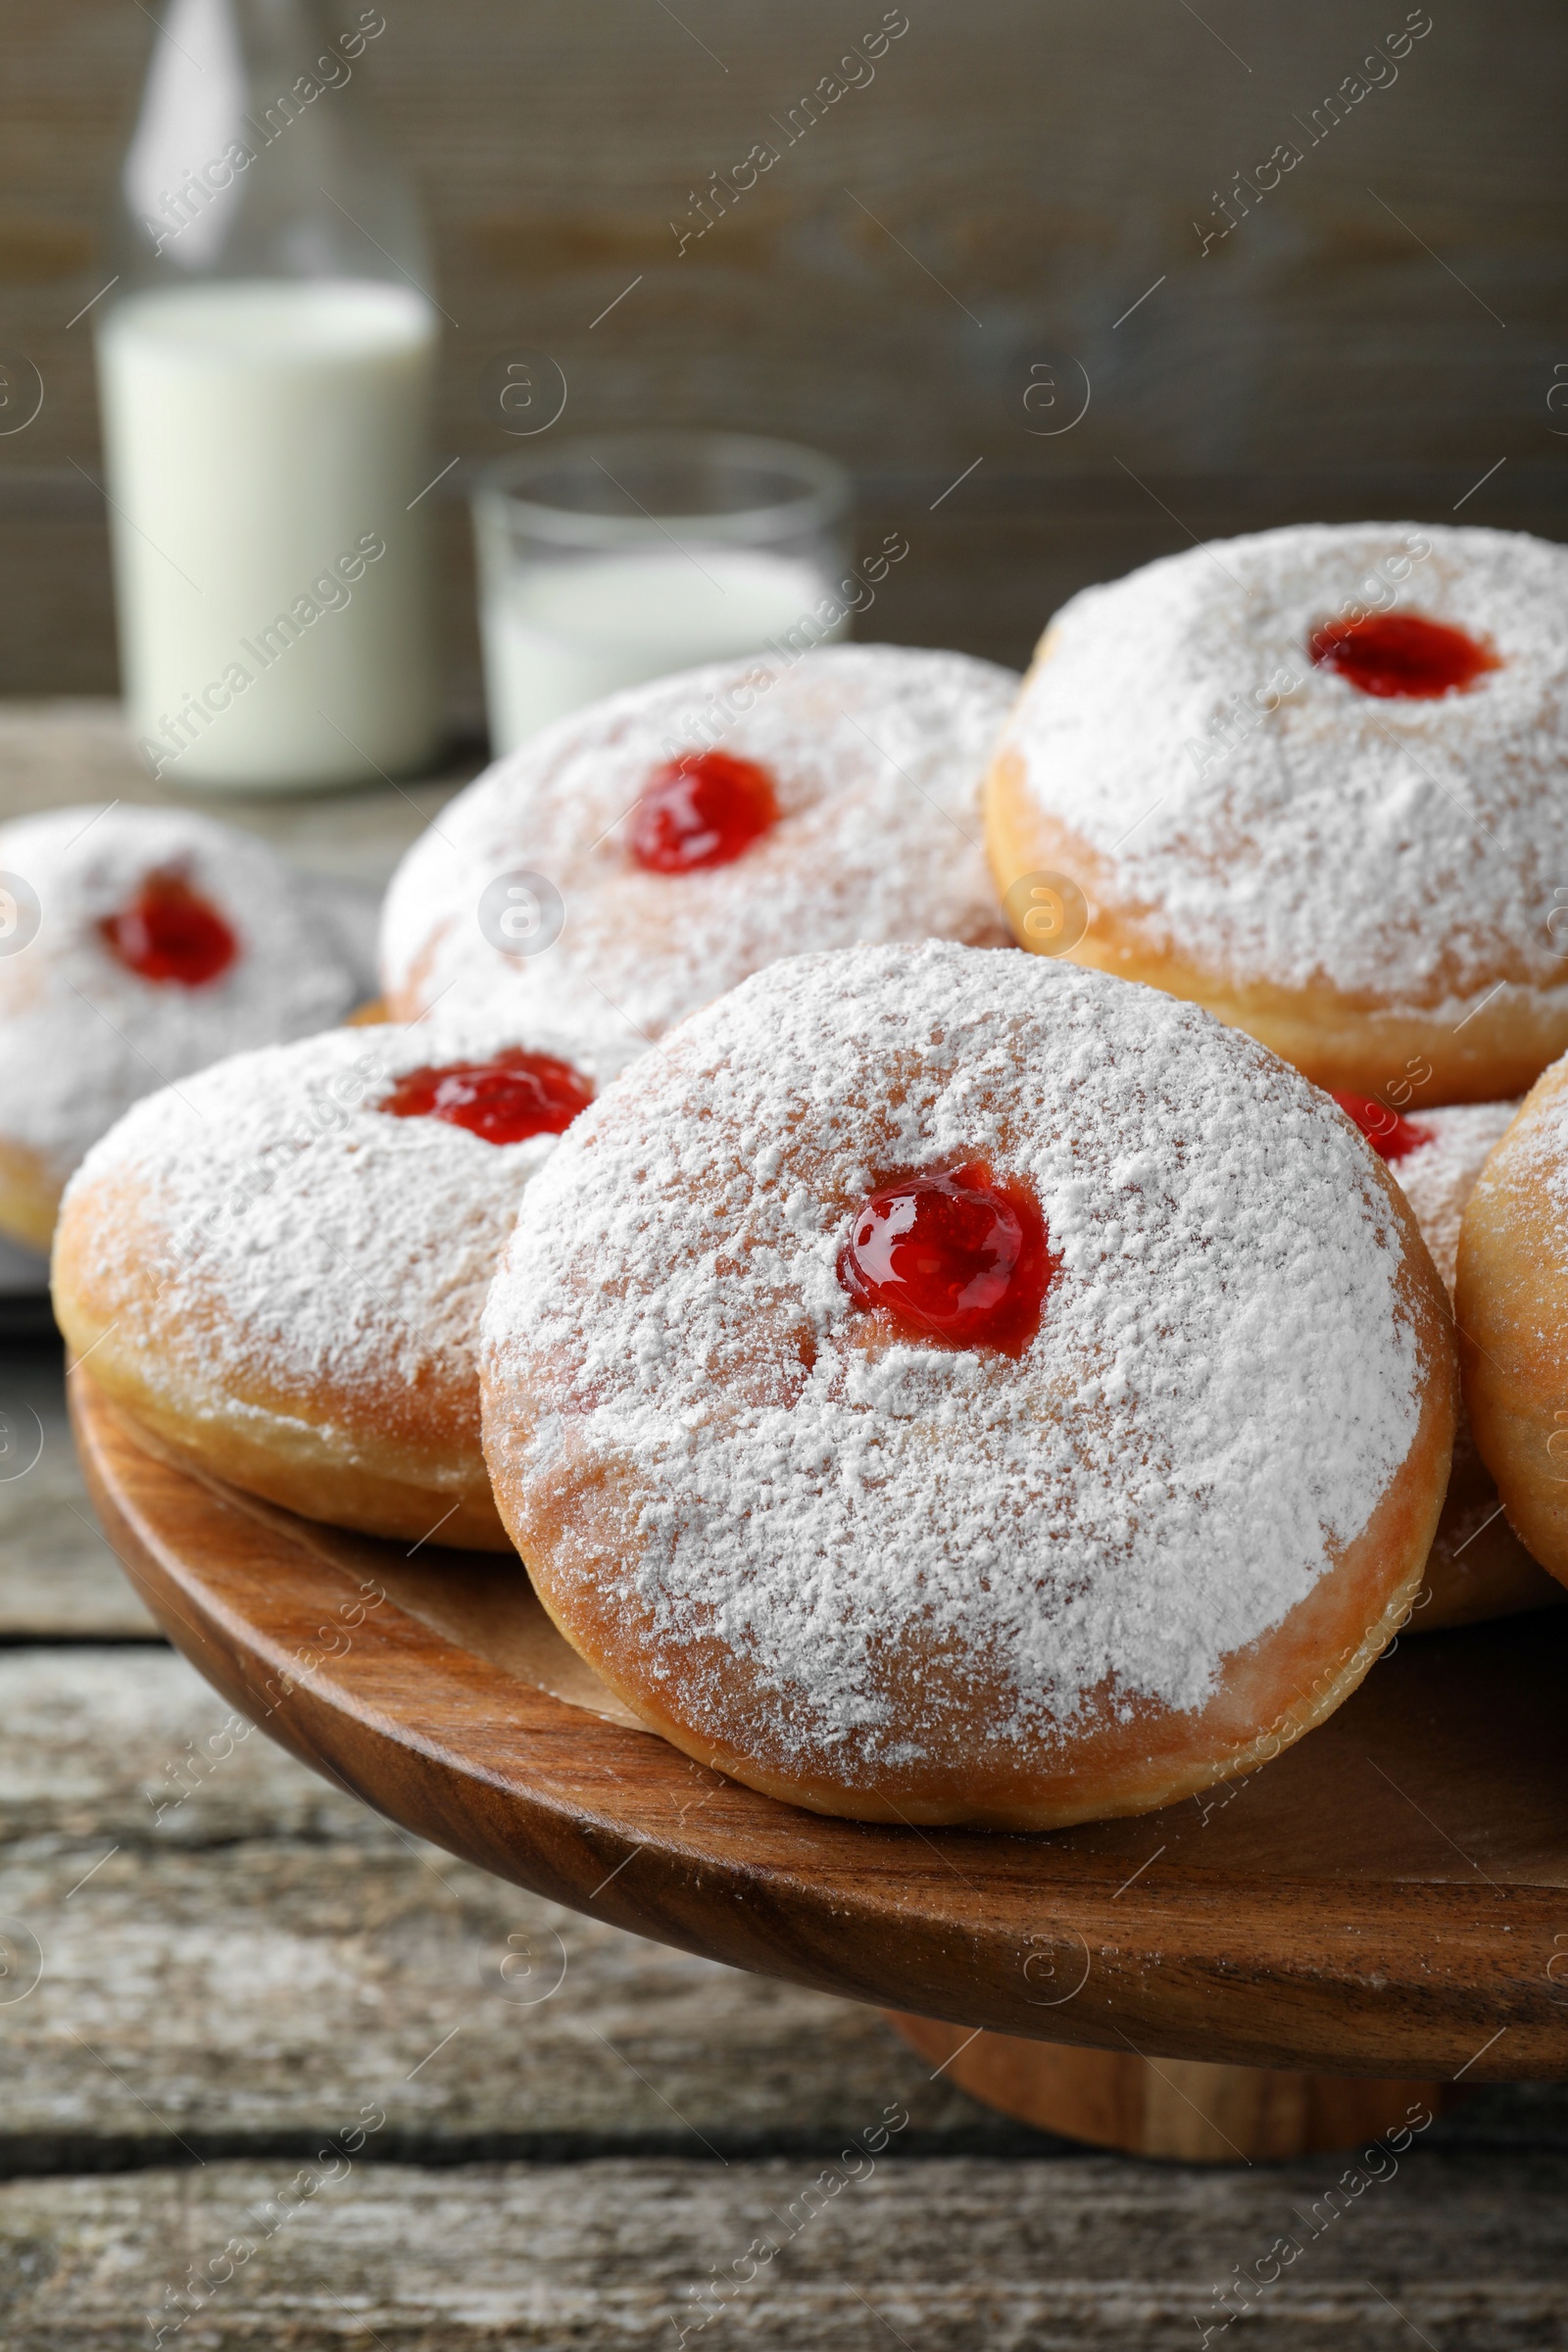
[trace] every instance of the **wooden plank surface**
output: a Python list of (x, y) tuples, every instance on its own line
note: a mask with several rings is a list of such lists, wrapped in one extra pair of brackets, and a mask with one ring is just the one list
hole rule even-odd
[[(624, 2143), (692, 2156), (818, 2141), (898, 2100), (924, 2139), (973, 2135), (976, 2114), (868, 2012), (647, 1944), (528, 1896), (434, 1850), (356, 1841), (256, 1838), (241, 1845), (156, 1853), (103, 1841), (6, 1857), (7, 1912), (31, 1930), (45, 1957), (41, 1983), (5, 2022), (7, 2080), (4, 2135), (11, 2170), (80, 2165), (94, 2142), (115, 2143), (124, 2161), (178, 2161), (183, 2151), (298, 2146), (375, 2084), (388, 2118), (379, 2154), (573, 2153)], [(1027, 2137), (998, 2124), (997, 2143)]]
[(178, 1658), (154, 1648), (0, 1658), (6, 1912), (32, 1934), (44, 1957), (38, 1987), (2, 2017), (9, 2060), (3, 2134), (13, 2151), (108, 2139), (167, 2153), (173, 2132), (200, 2148), (301, 2140), (368, 2075), (388, 2086), (388, 2146), (453, 2150), (637, 2139), (695, 2150), (831, 2133), (847, 2113), (903, 2098), (921, 2133), (972, 2132), (975, 2112), (860, 2009), (646, 1943), (531, 1896), (397, 1831), (241, 1726)]
[[(1127, 464), (1195, 472), (1478, 455), (1483, 422), (1494, 452), (1542, 453), (1568, 259), (1552, 222), (1564, 182), (1560, 128), (1568, 30), (1550, 0), (1519, 0), (1505, 13), (1455, 0), (1331, 122), (1311, 116), (1408, 13), (1329, 0), (1310, 11), (1152, 9), (1141, 0), (977, 0), (965, 10), (914, 12), (866, 75), (807, 129), (788, 116), (884, 11), (808, 0), (783, 13), (701, 0), (676, 13), (618, 0), (586, 12), (568, 0), (397, 0), (356, 69), (431, 210), (439, 293), (449, 315), (441, 435), (454, 451), (508, 446), (477, 397), (482, 366), (502, 346), (544, 345), (567, 370), (574, 427), (685, 416), (826, 439), (861, 465), (959, 466), (983, 448), (1049, 475)], [(146, 17), (112, 0), (13, 0), (0, 115), (0, 269), (14, 339), (43, 371), (47, 395), (20, 466), (88, 459), (94, 446), (89, 319), (67, 324), (101, 286), (99, 227), (154, 34)], [(1022, 397), (1034, 359), (1069, 349), (1088, 365), (1097, 395), (1084, 425), (1057, 441), (1030, 437)], [(780, 161), (682, 252), (672, 220), (698, 220), (689, 199), (766, 138)], [(1200, 228), (1241, 171), (1255, 183), (1234, 208), (1238, 227), (1203, 252)], [(1302, 157), (1260, 198), (1255, 166), (1288, 138)], [(590, 324), (639, 275), (612, 318)]]
[[(480, 763), (477, 746), (457, 754), (438, 775), (413, 786), (382, 786), (318, 797), (222, 795), (200, 804), (215, 814), (259, 834), (305, 871), (380, 890), (403, 853)], [(0, 701), (0, 820), (41, 809), (103, 802), (178, 803), (182, 796), (156, 783), (135, 759), (119, 704), (103, 697)]]
[[(1194, 476), (1155, 471), (1040, 479), (982, 469), (944, 499), (959, 467), (895, 476), (868, 473), (860, 477), (857, 541), (865, 551), (896, 530), (909, 542), (909, 555), (888, 573), (855, 634), (880, 642), (945, 646), (1022, 667), (1052, 613), (1076, 590), (1199, 541), (1305, 520), (1409, 519), (1447, 522), (1476, 478), (1467, 455), (1439, 466)], [(112, 729), (115, 776), (130, 769), (128, 747), (115, 712), (94, 699), (112, 694), (118, 676), (109, 615), (104, 510), (96, 492), (77, 475), (41, 477), (23, 500), (0, 467), (0, 695), (81, 698), (99, 741)], [(472, 557), (463, 503), (477, 475), (477, 461), (466, 460), (433, 496), (443, 508), (440, 576), (454, 766), (466, 774), (481, 758), (482, 711)], [(1568, 476), (1553, 459), (1520, 455), (1464, 507), (1461, 518), (1568, 539)], [(309, 859), (315, 837), (334, 830), (318, 804), (247, 804), (241, 814)], [(135, 770), (137, 798), (175, 798)], [(354, 810), (359, 796), (345, 796), (327, 808)], [(0, 758), (0, 791), (14, 766)], [(90, 798), (79, 782), (70, 798)], [(425, 807), (423, 785), (409, 788)]]
[[(0, 1355), (0, 1413), (10, 1434), (6, 1452), (0, 1456), (0, 1641), (24, 1638), (147, 1638), (158, 1630), (123, 1574), (99, 1526), (83, 1485), (67, 1422), (58, 1345), (10, 1348)], [(0, 1676), (8, 1662), (0, 1655)]]
[[(1234, 2338), (1302, 2352), (1431, 2344), (1451, 2352), (1537, 2352), (1565, 2342), (1558, 2227), (1562, 2159), (1503, 2158), (1477, 2198), (1461, 2164), (1416, 2156), (1340, 2206), (1331, 2195), (1345, 2169), (1330, 2162), (1197, 2180), (1180, 2169), (1091, 2159), (1018, 2163), (875, 2160), (860, 2154), (740, 2164), (608, 2161), (568, 2167), (480, 2166), (438, 2171), (325, 2158), (0, 2185), (0, 2243), (14, 2248), (7, 2352), (141, 2352), (156, 2339), (145, 2314), (178, 2317), (181, 2285), (199, 2315), (165, 2344), (396, 2347), (398, 2352), (538, 2352), (698, 2343), (786, 2352), (862, 2352), (897, 2344), (937, 2352), (1063, 2352), (1067, 2346), (1186, 2352), (1227, 2315), (1218, 2293), (1286, 2243), (1299, 2250), (1253, 2297), (1259, 2315)], [(347, 2112), (325, 2122), (341, 2131), (377, 2101), (372, 2080)], [(202, 2297), (187, 2280), (233, 2271)]]
[[(466, 463), (437, 492), (452, 708), (469, 725), (478, 712), (465, 494), (475, 466), (515, 448), (479, 395), (498, 354), (542, 347), (565, 369), (571, 393), (560, 432), (683, 421), (778, 432), (833, 449), (864, 482), (867, 526), (920, 524), (869, 630), (1016, 659), (1051, 610), (1038, 585), (1111, 575), (1128, 544), (1176, 549), (1205, 503), (1228, 530), (1332, 510), (1359, 467), (1358, 511), (1563, 527), (1568, 442), (1548, 402), (1562, 361), (1568, 253), (1560, 237), (1568, 20), (1546, 0), (1449, 0), (1427, 33), (1316, 131), (1313, 117), (1409, 13), (1328, 0), (1313, 10), (1150, 7), (1147, 0), (998, 0), (914, 13), (874, 73), (790, 144), (789, 113), (884, 12), (808, 0), (785, 12), (707, 0), (674, 12), (636, 0), (398, 0), (358, 70), (431, 210), (445, 330), (436, 456)], [(7, 340), (41, 369), (46, 401), (34, 424), (0, 441), (0, 692), (107, 692), (115, 666), (90, 338), (103, 212), (153, 33), (147, 13), (117, 0), (12, 0), (0, 102), (0, 277)], [(683, 252), (670, 224), (762, 137), (778, 143), (779, 163)], [(1203, 250), (1221, 200), (1287, 139), (1301, 155), (1274, 191), (1234, 203), (1235, 230)], [(1031, 386), (1074, 382), (1081, 362), (1094, 393), (1081, 423), (1059, 435)]]

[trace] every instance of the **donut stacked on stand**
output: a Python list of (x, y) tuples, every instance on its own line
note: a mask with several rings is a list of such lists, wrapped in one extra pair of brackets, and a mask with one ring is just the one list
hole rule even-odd
[(1413, 1081), (1424, 1104), (1501, 1099), (1522, 1092), (1568, 1044), (1568, 969), (1553, 930), (1556, 887), (1568, 864), (1568, 551), (1521, 534), (1428, 526), (1301, 526), (1193, 549), (1074, 598), (1050, 625), (998, 750), (988, 784), (988, 838), (995, 873), (1025, 945), (1063, 946), (1030, 935), (1026, 904), (1034, 877), (1065, 877), (1086, 906), (1086, 928), (1065, 949), (1076, 960), (1170, 990), (1259, 1037), (1322, 1085), (1376, 1097)]
[(289, 868), (258, 840), (207, 818), (182, 811), (118, 806), (73, 808), (23, 818), (0, 828), (0, 1234), (47, 1251), (63, 1186), (86, 1151), (135, 1100), (239, 1050), (298, 1037), (345, 1018), (363, 992), (350, 948), (328, 910)]
[(303, 1514), (368, 1533), (466, 1548), (507, 1548), (481, 1458), (475, 1343), (482, 1300), (525, 1189), (564, 1131), (628, 1055), (618, 1041), (566, 1054), (542, 1034), (519, 1046), (514, 1026), (349, 1028), (230, 1059), (137, 1105), (90, 1154), (68, 1190), (55, 1250), (55, 1308), (70, 1347), (123, 1414), (174, 1458)]
[[(848, 648), (788, 662), (707, 669), (615, 699), (550, 732), (458, 799), (406, 860), (387, 910), (388, 969), (399, 1011), (415, 1017), (438, 1003), (441, 1026), (366, 1028), (226, 1062), (144, 1104), (109, 1135), (74, 1183), (54, 1261), (57, 1312), (71, 1345), (143, 1435), (177, 1459), (301, 1513), (372, 1534), (506, 1548), (480, 1453), (475, 1345), (483, 1295), (525, 1186), (572, 1116), (670, 1018), (796, 944), (803, 924), (830, 938), (941, 929), (1004, 941), (980, 848), (978, 795), (988, 750), (1017, 680), (992, 665), (943, 654)], [(573, 889), (565, 945), (553, 956), (512, 956), (508, 872), (543, 843)], [(721, 751), (689, 749), (727, 712), (738, 739)], [(396, 942), (422, 921), (416, 983), (398, 962)], [(499, 876), (498, 924), (478, 921), (479, 902)]]
[(584, 1115), (529, 1194), (485, 1314), (484, 1443), (501, 1512), (558, 1627), (639, 1716), (688, 1752), (777, 1797), (858, 1818), (1037, 1828), (1159, 1806), (1260, 1761), (1338, 1704), (1375, 1660), (1418, 1587), (1448, 1473), (1456, 1380), (1446, 1300), (1410, 1210), (1379, 1159), (1322, 1095), (1261, 1048), (1174, 999), (1063, 966), (938, 944), (802, 957), (759, 975), (642, 1058)]
[[(1477, 1447), (1468, 1413), (1460, 1409), (1447, 1494), (1412, 1617), (1412, 1630), (1431, 1631), (1562, 1602), (1564, 1595), (1510, 1528), (1495, 1485)], [(1379, 1102), (1347, 1094), (1335, 1097), (1386, 1162), (1409, 1201), (1440, 1277), (1452, 1300), (1462, 1214), (1492, 1151), (1515, 1117), (1518, 1102), (1459, 1104), (1406, 1117)]]
[(791, 662), (775, 656), (696, 670), (616, 695), (547, 728), (463, 793), (407, 856), (388, 892), (383, 930), (383, 994), (397, 1017), (504, 1004), (561, 1027), (602, 1028), (608, 1011), (645, 1043), (782, 955), (865, 942), (940, 937), (999, 946), (1010, 937), (985, 869), (978, 801), (986, 760), (1018, 682), (1011, 672), (958, 655), (875, 646), (821, 649)]
[[(1453, 1226), (1469, 1185), (1517, 1096), (1568, 1043), (1568, 979), (1558, 871), (1568, 871), (1568, 551), (1522, 534), (1418, 525), (1302, 526), (1195, 549), (1073, 599), (1047, 630), (987, 779), (987, 848), (1020, 944), (1170, 989), (1269, 1044), (1347, 1103), (1372, 1137), (1394, 1138), (1395, 1174), (1407, 1181), (1452, 1286)], [(1421, 1624), (1456, 1623), (1543, 1601), (1465, 1427)]]
[(1510, 1519), (1536, 1558), (1560, 1582), (1568, 1585), (1568, 1062), (1566, 1057), (1544, 1074), (1490, 1155), (1463, 1213), (1458, 1251), (1456, 1302), (1466, 1397), (1480, 1451), (1496, 1482)]

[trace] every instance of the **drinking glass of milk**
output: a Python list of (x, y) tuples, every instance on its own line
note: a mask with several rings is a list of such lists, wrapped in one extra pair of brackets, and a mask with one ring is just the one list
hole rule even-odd
[(854, 602), (847, 583), (850, 482), (828, 458), (790, 444), (751, 436), (668, 430), (612, 434), (508, 458), (491, 469), (474, 502), (486, 698), (493, 752), (508, 752), (542, 725), (611, 691), (710, 661), (768, 651), (798, 652), (848, 633)]
[(328, 786), (419, 770), (435, 754), (439, 732), (427, 541), (428, 420), (439, 325), (416, 201), (361, 116), (361, 60), (387, 27), (379, 8), (363, 6), (332, 33), (312, 0), (164, 0), (137, 123), (122, 164), (108, 288), (94, 309), (122, 665), (130, 725), (153, 771), (169, 782), (248, 792)]

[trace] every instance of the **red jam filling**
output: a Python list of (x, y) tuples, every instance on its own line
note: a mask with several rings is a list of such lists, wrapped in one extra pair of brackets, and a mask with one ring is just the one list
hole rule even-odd
[(1481, 675), (1501, 666), (1497, 657), (1462, 630), (1413, 613), (1371, 613), (1354, 620), (1334, 620), (1321, 625), (1309, 638), (1308, 651), (1313, 664), (1328, 664), (1363, 693), (1379, 698), (1435, 699), (1471, 688)]
[(135, 899), (122, 910), (101, 920), (98, 929), (112, 952), (125, 966), (147, 980), (197, 988), (215, 980), (233, 962), (239, 951), (236, 936), (222, 916), (176, 873), (156, 873), (147, 877)]
[(647, 870), (669, 875), (731, 863), (777, 821), (779, 811), (772, 782), (760, 765), (718, 752), (688, 754), (652, 775), (632, 814), (630, 845), (633, 860)]
[(964, 1348), (985, 1346), (1018, 1356), (1034, 1336), (1054, 1264), (1049, 1253), (1046, 1228), (1036, 1202), (1019, 1187), (996, 1181), (985, 1163), (977, 1160), (947, 1173), (909, 1177), (873, 1192), (858, 1212), (838, 1259), (838, 1279), (858, 1306), (886, 1313), (904, 1334)]
[(1335, 1090), (1333, 1100), (1349, 1116), (1372, 1147), (1388, 1162), (1397, 1161), (1413, 1150), (1433, 1140), (1431, 1131), (1410, 1121), (1379, 1100)]
[(593, 1098), (592, 1086), (571, 1066), (551, 1056), (512, 1048), (483, 1062), (419, 1067), (404, 1076), (377, 1107), (395, 1116), (432, 1116), (463, 1128), (495, 1145), (515, 1144), (540, 1134), (562, 1134)]

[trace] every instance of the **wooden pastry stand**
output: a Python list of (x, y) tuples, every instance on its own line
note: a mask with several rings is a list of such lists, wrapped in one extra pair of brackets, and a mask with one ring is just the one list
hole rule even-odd
[(153, 1457), (77, 1371), (72, 1400), (83, 1468), (110, 1540), (170, 1637), (212, 1684), (290, 1750), (418, 1835), (567, 1906), (716, 1960), (879, 2005), (933, 2067), (997, 2108), (1096, 2144), (1193, 2161), (1276, 2158), (1371, 2139), (1479, 2080), (1559, 2078), (1568, 2060), (1568, 1611), (1404, 1640), (1329, 1723), (1258, 1773), (1157, 1815), (1033, 1838), (896, 1829), (820, 1819), (741, 1788), (642, 1731), (554, 1631), (514, 1561), (375, 1543), (313, 1525)]
[(1188, 2162), (1230, 2163), (1276, 2160), (1376, 2140), (1423, 2107), (1434, 2116), (1456, 2097), (1455, 2085), (1438, 2081), (1362, 2078), (1110, 2052), (955, 2028), (937, 2021), (887, 2011), (888, 2022), (931, 2064), (983, 2103), (1047, 2131), (1130, 2153)]

